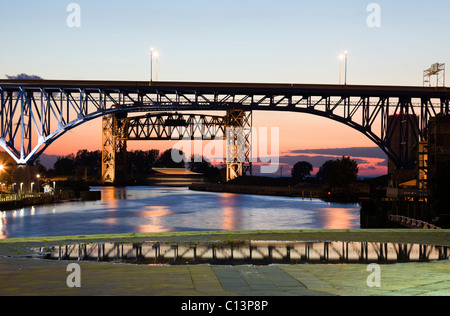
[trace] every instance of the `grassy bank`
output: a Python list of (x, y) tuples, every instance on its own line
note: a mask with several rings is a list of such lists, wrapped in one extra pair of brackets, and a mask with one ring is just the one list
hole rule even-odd
[(21, 238), (0, 240), (0, 245), (7, 245), (24, 243), (31, 244), (58, 244), (81, 243), (104, 242), (114, 241), (131, 242), (147, 241), (210, 242), (216, 241), (263, 240), (302, 241), (324, 241), (377, 242), (404, 243), (425, 244), (445, 246), (450, 246), (450, 230), (423, 230), (401, 229), (383, 229), (379, 230), (276, 230), (254, 231), (235, 231), (231, 232), (225, 231), (181, 232), (138, 234), (96, 235), (63, 236), (57, 237)]

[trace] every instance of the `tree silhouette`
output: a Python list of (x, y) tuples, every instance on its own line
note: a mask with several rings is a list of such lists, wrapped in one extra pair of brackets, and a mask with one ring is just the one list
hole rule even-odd
[(75, 158), (75, 164), (78, 172), (82, 174), (87, 168), (87, 174), (91, 176), (98, 176), (101, 174), (102, 162), (102, 152), (99, 150), (97, 151), (79, 150)]
[(149, 150), (147, 151), (138, 150), (134, 151), (127, 152), (127, 167), (128, 173), (135, 176), (139, 175), (141, 176), (145, 176), (150, 174), (159, 156), (159, 150)]
[(349, 157), (343, 157), (342, 159), (334, 160), (329, 160), (324, 163), (321, 167), (316, 177), (321, 181), (327, 182), (330, 186), (335, 187), (343, 188), (357, 181), (358, 175), (359, 170), (357, 162)]
[(313, 167), (309, 162), (303, 161), (295, 164), (291, 171), (291, 174), (293, 178), (297, 180), (302, 181), (306, 178), (305, 177), (310, 175), (313, 170)]
[(185, 162), (186, 160), (185, 155), (181, 150), (175, 149), (169, 149), (162, 153), (162, 154), (156, 162), (154, 167), (163, 168), (185, 168)]
[(327, 182), (330, 175), (333, 169), (333, 166), (335, 162), (335, 160), (328, 160), (321, 166), (316, 176), (317, 178), (318, 179), (323, 182)]
[(340, 160), (337, 160), (333, 163), (331, 171), (328, 177), (328, 182), (330, 186), (337, 187), (341, 188), (346, 187), (356, 182), (358, 177), (359, 168), (357, 162), (349, 157), (344, 157)]
[(191, 161), (188, 164), (188, 169), (193, 172), (200, 173), (210, 180), (213, 180), (220, 176), (220, 169), (217, 168), (213, 166), (209, 159), (208, 159), (203, 156), (197, 155), (191, 157)]
[(55, 162), (53, 170), (52, 170), (55, 175), (59, 175), (59, 176), (63, 175), (68, 176), (74, 175), (76, 170), (76, 164), (74, 155), (68, 155), (70, 156), (62, 157), (58, 157), (56, 162)]

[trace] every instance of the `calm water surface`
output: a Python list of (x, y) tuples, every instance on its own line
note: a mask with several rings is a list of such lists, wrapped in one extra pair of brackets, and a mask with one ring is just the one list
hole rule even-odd
[(328, 203), (318, 200), (305, 200), (294, 198), (197, 192), (184, 188), (148, 187), (133, 187), (121, 188), (99, 187), (91, 189), (102, 191), (102, 200), (93, 202), (79, 202), (32, 207), (12, 211), (0, 212), (0, 239), (9, 238), (73, 235), (140, 233), (188, 231), (221, 230), (311, 229), (360, 229), (359, 205)]

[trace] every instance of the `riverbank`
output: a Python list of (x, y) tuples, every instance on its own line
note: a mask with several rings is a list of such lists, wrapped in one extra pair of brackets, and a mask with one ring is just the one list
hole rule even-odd
[(29, 246), (35, 247), (37, 245), (59, 245), (81, 243), (114, 242), (130, 242), (128, 243), (149, 241), (172, 242), (222, 242), (245, 241), (310, 241), (329, 242), (333, 241), (356, 242), (391, 243), (420, 244), (442, 246), (446, 246), (450, 247), (450, 230), (429, 230), (407, 229), (356, 229), (336, 230), (319, 229), (315, 230), (272, 230), (250, 231), (204, 231), (182, 232), (155, 233), (139, 234), (134, 233), (128, 234), (111, 234), (41, 237), (19, 238), (4, 239), (0, 241), (0, 255), (8, 255), (5, 251), (9, 245), (16, 245), (13, 247), (25, 248)]
[(206, 183), (204, 184), (194, 184), (189, 187), (190, 190), (204, 192), (228, 193), (239, 194), (264, 195), (269, 196), (296, 197), (314, 199), (323, 197), (319, 189), (305, 188), (279, 187), (271, 186), (256, 186), (228, 184), (220, 184)]
[(54, 203), (54, 196), (47, 194), (35, 194), (31, 195), (26, 195), (22, 197), (18, 196), (13, 198), (9, 200), (7, 199), (0, 202), (0, 211), (3, 211), (19, 209), (30, 206), (44, 205)]
[(8, 211), (20, 209), (27, 207), (45, 205), (59, 203), (66, 203), (76, 201), (93, 201), (101, 199), (101, 191), (83, 191), (76, 194), (64, 192), (56, 195), (50, 194), (25, 194), (22, 196), (18, 195), (13, 198), (0, 201), (0, 211)]

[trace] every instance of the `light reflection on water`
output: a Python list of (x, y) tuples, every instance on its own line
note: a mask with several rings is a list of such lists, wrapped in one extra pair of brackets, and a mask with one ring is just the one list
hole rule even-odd
[(0, 212), (0, 238), (10, 238), (75, 235), (137, 233), (185, 231), (224, 230), (305, 229), (360, 229), (359, 205), (330, 204), (319, 200), (303, 200), (299, 198), (292, 198), (200, 192), (190, 191), (186, 188), (146, 187), (129, 187), (125, 188), (99, 187), (92, 190), (102, 190), (102, 200), (93, 202), (79, 202), (39, 206), (14, 211)]

